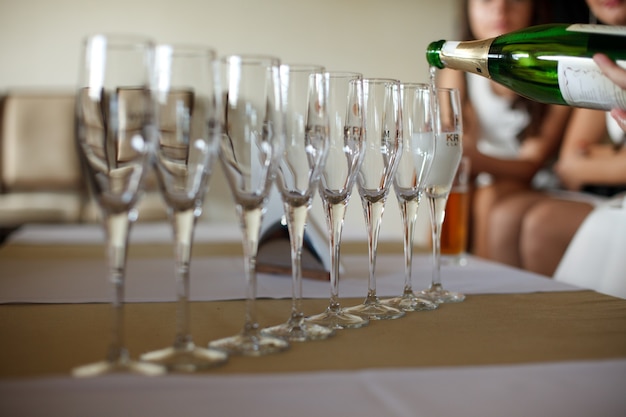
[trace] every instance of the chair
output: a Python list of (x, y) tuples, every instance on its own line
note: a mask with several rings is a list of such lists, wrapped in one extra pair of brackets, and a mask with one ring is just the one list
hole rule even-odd
[(13, 227), (32, 222), (57, 222), (64, 223), (77, 221), (80, 217), (86, 190), (82, 177), (74, 139), (74, 97), (72, 93), (60, 92), (48, 92), (17, 91), (8, 93), (3, 99), (0, 108), (0, 227)]
[[(99, 210), (91, 197), (83, 174), (75, 137), (74, 107), (75, 99), (73, 91), (12, 90), (6, 93), (0, 101), (0, 232), (7, 233), (22, 225), (34, 223), (65, 224), (98, 222), (100, 214)], [(155, 176), (153, 171), (147, 180), (147, 189), (138, 205), (139, 216), (142, 221), (161, 221), (167, 218), (166, 209), (159, 192)]]

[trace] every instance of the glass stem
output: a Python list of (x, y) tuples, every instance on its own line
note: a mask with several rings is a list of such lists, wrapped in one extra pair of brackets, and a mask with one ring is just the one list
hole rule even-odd
[(326, 212), (327, 223), (330, 231), (330, 248), (331, 266), (330, 277), (331, 285), (330, 310), (336, 312), (340, 310), (340, 305), (338, 291), (339, 278), (340, 260), (340, 245), (344, 219), (347, 206), (347, 201), (336, 203), (331, 203), (324, 201), (324, 205)]
[(174, 210), (171, 215), (173, 223), (175, 244), (176, 268), (177, 304), (177, 326), (174, 347), (178, 349), (182, 349), (188, 346), (192, 341), (189, 325), (189, 306), (190, 284), (190, 265), (191, 253), (195, 223), (197, 218), (196, 212), (193, 208), (186, 210)]
[[(437, 198), (429, 197), (430, 216), (432, 229), (432, 241), (433, 261), (434, 263), (432, 273), (432, 288), (441, 288), (441, 283), (440, 268), (441, 264), (440, 260), (441, 242), (441, 228), (443, 221), (443, 215), (440, 215), (438, 208), (438, 203)], [(443, 197), (443, 205), (445, 206), (446, 199)], [(439, 199), (442, 199), (440, 196)]]
[(290, 238), (291, 257), (292, 265), (292, 305), (291, 320), (292, 324), (296, 325), (303, 319), (303, 315), (301, 306), (302, 296), (302, 270), (301, 259), (305, 226), (309, 207), (308, 205), (294, 206), (284, 202), (284, 210), (287, 215), (287, 222)]
[(254, 337), (258, 335), (259, 328), (256, 317), (256, 300), (257, 286), (256, 263), (260, 230), (263, 215), (263, 211), (260, 207), (249, 209), (238, 206), (238, 210), (243, 234), (243, 244), (244, 266), (246, 281), (246, 305), (245, 320), (243, 332), (245, 336)]
[(128, 353), (124, 345), (124, 306), (125, 272), (128, 241), (131, 222), (129, 213), (126, 212), (122, 213), (110, 213), (106, 214), (105, 223), (108, 257), (109, 278), (113, 287), (112, 316), (113, 314), (112, 327), (112, 334), (107, 359), (110, 362), (121, 362), (127, 360)]
[(382, 198), (376, 201), (372, 201), (367, 199), (363, 199), (363, 205), (368, 234), (368, 258), (369, 268), (368, 291), (365, 302), (376, 302), (376, 281), (375, 276), (376, 256), (379, 232), (386, 199)]
[(412, 267), (413, 247), (414, 233), (418, 207), (419, 203), (419, 197), (413, 200), (399, 199), (399, 203), (402, 222), (404, 226), (403, 233), (403, 237), (405, 269), (404, 277), (405, 277), (403, 294), (408, 295), (412, 294)]

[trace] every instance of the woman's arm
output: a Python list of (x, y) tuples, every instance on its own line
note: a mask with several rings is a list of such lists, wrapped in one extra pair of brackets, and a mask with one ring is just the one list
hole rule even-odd
[(514, 159), (504, 159), (496, 158), (480, 153), (475, 148), (471, 156), (477, 172), (487, 172), (497, 177), (529, 183), (537, 172), (544, 166), (549, 159), (557, 154), (563, 134), (571, 109), (564, 106), (547, 106), (545, 115), (538, 133), (523, 140), (518, 157)]
[[(503, 161), (509, 165), (504, 167), (505, 171), (501, 175), (526, 182), (530, 182), (535, 174), (553, 157), (557, 155), (571, 111), (571, 109), (565, 106), (550, 105), (545, 108), (545, 115), (542, 120), (540, 128), (537, 134), (524, 139), (521, 145), (519, 154), (517, 159), (513, 161)], [(493, 174), (497, 174), (496, 170)]]
[(626, 184), (626, 149), (615, 152), (612, 145), (600, 143), (607, 136), (606, 121), (606, 115), (602, 111), (586, 109), (575, 109), (565, 135), (563, 144), (555, 170), (565, 187), (572, 190), (579, 190), (585, 185), (619, 185)]

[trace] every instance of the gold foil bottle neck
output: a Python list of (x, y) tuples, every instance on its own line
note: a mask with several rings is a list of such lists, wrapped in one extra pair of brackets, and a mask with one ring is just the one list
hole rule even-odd
[(493, 39), (482, 40), (458, 42), (447, 42), (442, 49), (442, 61), (447, 68), (460, 70), (484, 76), (489, 78), (488, 59), (489, 52)]

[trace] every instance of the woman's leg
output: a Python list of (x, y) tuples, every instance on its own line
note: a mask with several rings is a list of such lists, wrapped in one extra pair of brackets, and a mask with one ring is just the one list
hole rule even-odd
[(521, 231), (520, 244), (522, 267), (527, 270), (548, 276), (553, 275), (572, 238), (580, 225), (593, 208), (591, 204), (580, 201), (562, 200), (551, 198), (534, 205), (529, 211), (524, 218)]
[(524, 217), (531, 207), (539, 202), (548, 198), (545, 194), (535, 191), (529, 191), (525, 192), (518, 192), (504, 198), (492, 208), (491, 215), (488, 221), (487, 238), (488, 258), (495, 261), (521, 268), (522, 264), (520, 249), (520, 239), (522, 226)]
[(472, 221), (471, 228), (471, 245), (470, 250), (474, 255), (485, 258), (490, 258), (489, 247), (489, 236), (490, 220), (493, 208), (506, 197), (515, 193), (528, 190), (526, 185), (516, 181), (510, 181), (500, 180), (490, 185), (475, 188), (471, 201), (471, 217)]

